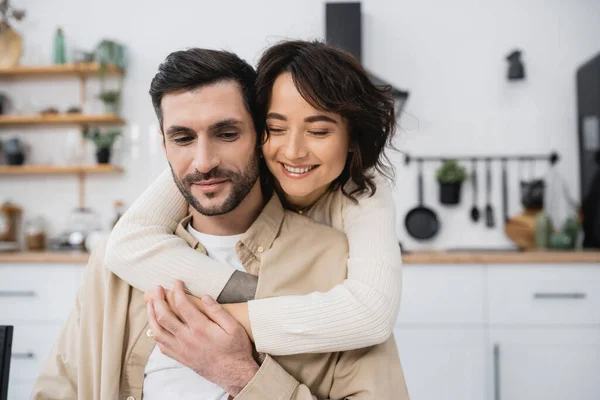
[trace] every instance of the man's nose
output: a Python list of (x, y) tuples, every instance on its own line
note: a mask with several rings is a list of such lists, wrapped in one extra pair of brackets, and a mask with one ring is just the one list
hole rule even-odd
[(198, 141), (197, 147), (194, 156), (193, 163), (193, 167), (197, 170), (202, 173), (207, 173), (216, 167), (220, 164), (220, 159), (217, 152), (207, 143), (204, 141)]

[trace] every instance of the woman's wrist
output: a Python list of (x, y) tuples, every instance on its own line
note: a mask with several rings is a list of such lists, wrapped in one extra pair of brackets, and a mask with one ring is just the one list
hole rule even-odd
[(242, 303), (223, 304), (222, 307), (239, 322), (246, 331), (251, 341), (254, 342), (254, 339), (250, 323), (248, 309), (248, 302)]

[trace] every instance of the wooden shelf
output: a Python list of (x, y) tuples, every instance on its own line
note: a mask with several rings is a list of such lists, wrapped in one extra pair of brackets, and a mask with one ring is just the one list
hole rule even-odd
[(14, 166), (0, 165), (0, 175), (53, 175), (76, 174), (93, 174), (116, 173), (123, 173), (123, 168), (108, 164), (106, 165), (94, 165), (72, 166), (37, 165), (28, 165)]
[[(100, 75), (101, 67), (99, 63), (82, 63), (78, 64), (67, 64), (57, 65), (35, 66), (20, 66), (8, 68), (0, 68), (0, 77), (5, 78), (30, 77), (44, 77), (67, 76), (85, 76)], [(124, 73), (123, 69), (111, 64), (107, 66), (107, 73), (111, 75), (119, 75)]]
[(81, 125), (96, 124), (117, 125), (121, 125), (125, 124), (125, 120), (117, 115), (111, 114), (88, 115), (77, 113), (73, 114), (58, 114), (36, 115), (0, 115), (0, 127), (15, 126), (38, 125), (66, 125), (70, 124)]

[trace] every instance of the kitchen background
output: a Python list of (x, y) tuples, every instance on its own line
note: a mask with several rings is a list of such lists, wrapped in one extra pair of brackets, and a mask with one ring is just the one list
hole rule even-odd
[[(369, 70), (399, 88), (411, 92), (402, 116), (397, 148), (418, 155), (547, 154), (555, 150), (562, 156), (558, 167), (575, 199), (579, 197), (575, 69), (600, 51), (600, 3), (593, 0), (563, 0), (416, 1), (363, 0), (362, 62)], [(123, 89), (122, 116), (127, 122), (113, 160), (124, 168), (124, 174), (87, 176), (85, 187), (85, 204), (100, 213), (105, 230), (114, 218), (114, 201), (121, 200), (128, 206), (166, 166), (157, 131), (156, 119), (147, 94), (150, 81), (163, 58), (173, 50), (194, 46), (230, 49), (253, 63), (268, 45), (284, 38), (322, 38), (325, 34), (325, 8), (323, 0), (289, 1), (262, 0), (249, 2), (132, 1), (110, 0), (99, 2), (73, 0), (51, 1), (21, 0), (13, 6), (27, 10), (27, 17), (13, 25), (22, 34), (24, 51), (21, 64), (51, 64), (53, 57), (53, 42), (57, 27), (63, 28), (68, 58), (75, 49), (92, 50), (102, 38), (111, 38), (127, 46), (127, 70)], [(425, 201), (435, 209), (442, 224), (439, 234), (431, 241), (422, 243), (412, 240), (404, 229), (404, 216), (417, 202), (415, 162), (405, 167), (401, 153), (390, 154), (397, 170), (396, 190), (398, 235), (405, 248), (502, 248), (510, 245), (499, 222), (493, 230), (469, 221), (470, 185), (465, 186), (461, 205), (449, 208), (439, 206), (434, 162), (425, 165)], [(78, 179), (73, 175), (1, 176), (0, 197), (14, 201), (23, 208), (25, 220), (39, 214), (47, 219), (50, 235), (66, 230), (69, 212), (77, 205)], [(79, 102), (79, 80), (71, 77), (48, 79), (0, 80), (0, 92), (8, 94), (15, 104), (31, 111), (53, 106), (63, 110)], [(75, 127), (4, 127), (0, 132), (1, 140), (17, 135), (32, 146), (28, 163), (65, 163), (73, 143), (77, 143), (79, 129)], [(506, 79), (508, 64), (504, 57), (515, 49), (521, 49), (527, 79), (511, 82)], [(518, 189), (517, 164), (509, 165), (510, 214), (521, 211)], [(100, 91), (98, 79), (88, 79), (88, 109), (99, 112), (103, 104), (93, 97)], [(498, 221), (500, 217), (500, 164), (495, 162), (492, 193)], [(484, 207), (484, 169), (480, 162), (479, 207)], [(546, 171), (548, 163), (539, 163), (534, 171), (541, 177)], [(89, 147), (86, 162), (94, 162), (93, 149)]]
[[(600, 147), (600, 1), (596, 0), (418, 0), (362, 0), (362, 62), (370, 72), (408, 94), (395, 144), (401, 152), (388, 154), (396, 168), (397, 235), (404, 248), (402, 302), (394, 332), (411, 397), (416, 400), (600, 400), (600, 251), (581, 251), (577, 209), (568, 202), (581, 203), (580, 177), (589, 182), (596, 173), (595, 196), (600, 196), (600, 177), (592, 159)], [(78, 249), (85, 236), (76, 234), (96, 218), (106, 235), (115, 219), (167, 166), (147, 88), (161, 61), (174, 50), (197, 46), (233, 50), (254, 64), (267, 46), (285, 38), (325, 38), (327, 10), (323, 0), (186, 1), (132, 0), (12, 0), (10, 6), (27, 11), (23, 19), (9, 21), (24, 42), (20, 68), (0, 68), (0, 142), (0, 205), (9, 200), (22, 210), (21, 249), (25, 249), (23, 232), (30, 234), (29, 247), (41, 244), (40, 230)], [(8, 400), (25, 400), (73, 304), (88, 257), (86, 252), (10, 251), (11, 224), (0, 219), (0, 325), (15, 326)], [(405, 229), (405, 215), (418, 204), (416, 157), (450, 158), (468, 156), (462, 164), (471, 174), (470, 157), (538, 155), (547, 159), (522, 166), (517, 160), (507, 163), (508, 223), (505, 234), (502, 201), (502, 172), (500, 159), (492, 163), (491, 175), (494, 228), (485, 226), (486, 164), (481, 160), (477, 163), (479, 221), (472, 222), (472, 188), (469, 175), (462, 186), (462, 201), (457, 205), (441, 205), (437, 171), (441, 162), (424, 162), (424, 203), (438, 214), (439, 232), (428, 240), (415, 240)], [(85, 125), (122, 133), (113, 147), (111, 164), (98, 166), (95, 145), (80, 136)], [(540, 213), (539, 191), (530, 190), (523, 200), (519, 181), (546, 180), (546, 209), (560, 230), (568, 220), (564, 233), (551, 235), (547, 219)], [(124, 76), (114, 66), (106, 70), (93, 64), (54, 66), (55, 61), (72, 61), (94, 51), (97, 58), (121, 62), (119, 43), (125, 47)], [(600, 248), (600, 199), (589, 196), (592, 236)], [(578, 133), (578, 96), (587, 97), (584, 123), (587, 151), (580, 155)], [(106, 106), (97, 96), (122, 88), (119, 115), (105, 114)], [(569, 251), (499, 252), (492, 250), (515, 249), (515, 241), (525, 248), (556, 246)], [(21, 161), (15, 137), (27, 145), (25, 166), (5, 165)], [(6, 37), (0, 43), (0, 64), (11, 56)], [(507, 74), (521, 76), (516, 52), (524, 66), (524, 79), (508, 80)], [(581, 66), (594, 58), (578, 85), (576, 75)], [(555, 151), (559, 159), (551, 173), (548, 157)], [(4, 205), (1, 216), (15, 215), (16, 207)], [(81, 107), (82, 114), (64, 114), (71, 107)], [(75, 211), (82, 204), (94, 213)], [(0, 12), (8, 2), (0, 0)], [(433, 227), (419, 222), (417, 228)], [(449, 169), (442, 176), (454, 176)]]

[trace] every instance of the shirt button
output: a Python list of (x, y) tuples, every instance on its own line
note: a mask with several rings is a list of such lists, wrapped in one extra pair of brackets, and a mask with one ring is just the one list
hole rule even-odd
[(129, 396), (128, 395), (127, 400), (135, 400), (135, 397), (131, 396)]
[(259, 253), (262, 253), (264, 250), (265, 249), (261, 246), (260, 245), (257, 249), (258, 254)]
[[(151, 329), (148, 329), (146, 332), (146, 336), (150, 338), (154, 337), (153, 336), (153, 333)], [(129, 400), (129, 398), (127, 399)], [(135, 400), (134, 398), (133, 400)]]

